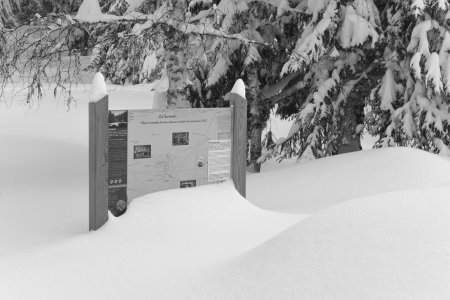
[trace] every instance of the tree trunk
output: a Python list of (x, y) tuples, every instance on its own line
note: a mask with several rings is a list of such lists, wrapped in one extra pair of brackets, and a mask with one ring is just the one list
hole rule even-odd
[(248, 72), (248, 98), (250, 105), (250, 114), (251, 114), (249, 122), (250, 138), (251, 143), (250, 146), (250, 164), (248, 168), (250, 172), (260, 172), (261, 164), (257, 160), (261, 157), (262, 151), (262, 133), (265, 126), (264, 114), (262, 110), (260, 94), (260, 83), (258, 77), (258, 67), (253, 67)]
[(251, 143), (250, 146), (250, 164), (248, 168), (250, 172), (254, 172), (259, 173), (261, 169), (261, 164), (256, 161), (261, 157), (262, 153), (262, 136), (263, 128), (259, 127), (256, 127), (251, 129), (250, 138)]
[(187, 108), (191, 107), (189, 100), (188, 102), (186, 91), (187, 93), (186, 78), (186, 57), (185, 52), (181, 49), (176, 49), (179, 47), (175, 46), (171, 49), (166, 51), (165, 58), (167, 71), (167, 75), (169, 79), (169, 87), (167, 93), (167, 104), (168, 108)]
[(360, 135), (358, 134), (353, 135), (355, 136), (350, 137), (346, 144), (342, 144), (339, 149), (338, 148), (337, 154), (341, 154), (359, 151), (362, 150), (360, 138)]
[[(361, 94), (354, 92), (348, 98), (348, 107), (345, 113), (345, 120), (341, 129), (342, 137), (343, 135), (342, 143), (337, 150), (337, 154), (341, 154), (345, 153), (354, 152), (362, 150), (360, 138), (360, 134), (361, 134), (358, 130), (359, 124), (363, 124), (365, 115), (364, 110), (365, 103), (361, 99)], [(367, 89), (368, 84), (363, 81), (358, 83), (357, 90), (361, 90), (363, 88)], [(370, 89), (365, 92), (370, 94)]]
[(186, 67), (187, 57), (186, 58), (187, 38), (182, 33), (182, 27), (185, 21), (185, 14), (187, 10), (186, 2), (183, 0), (181, 1), (171, 1), (172, 7), (173, 20), (178, 24), (178, 30), (174, 30), (170, 43), (165, 53), (165, 59), (167, 71), (167, 75), (169, 79), (169, 87), (167, 93), (167, 108), (185, 108), (192, 107), (187, 98), (187, 86), (186, 81), (188, 74)]

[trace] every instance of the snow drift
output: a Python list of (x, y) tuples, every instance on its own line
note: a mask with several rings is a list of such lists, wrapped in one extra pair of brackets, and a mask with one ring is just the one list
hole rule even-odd
[[(248, 197), (251, 202), (264, 207), (284, 211), (288, 214), (262, 210), (243, 199), (234, 189), (231, 183), (155, 193), (133, 201), (127, 213), (119, 219), (112, 218), (99, 232), (87, 233), (88, 90), (75, 90), (84, 96), (69, 114), (51, 98), (42, 102), (38, 112), (30, 111), (26, 115), (21, 105), (0, 112), (0, 135), (2, 139), (0, 162), (0, 298), (5, 299), (260, 299), (356, 299), (449, 298), (450, 207), (450, 163), (448, 159), (421, 151), (403, 148), (378, 150), (342, 155), (248, 176)], [(108, 86), (111, 108), (152, 107), (152, 95), (145, 86), (121, 88)], [(322, 211), (306, 219), (304, 215)]]
[[(301, 163), (286, 168), (269, 171), (256, 176), (252, 175), (248, 176), (248, 183), (249, 187), (247, 197), (254, 204), (264, 208), (288, 212), (313, 213), (330, 206), (348, 200), (375, 194), (408, 189), (425, 188), (443, 185), (450, 182), (450, 162), (447, 158), (412, 148), (386, 148), (377, 150), (365, 151), (325, 158), (312, 162)], [(273, 187), (257, 189), (256, 185)]]
[(251, 249), (298, 222), (303, 217), (296, 215), (287, 215), (261, 210), (245, 201), (230, 182), (225, 184), (196, 187), (192, 189), (174, 190), (151, 194), (133, 201), (126, 214), (119, 218), (110, 217), (108, 223), (98, 231), (72, 237), (56, 243), (0, 258), (0, 295), (5, 299), (179, 299), (183, 299), (191, 288), (192, 280), (214, 265), (226, 261)]
[(237, 259), (232, 263), (209, 273), (215, 280), (207, 282), (209, 291), (214, 291), (214, 298), (227, 299), (435, 299), (449, 299), (450, 292), (450, 188), (438, 188), (397, 192), (350, 201), (334, 207), (301, 222), (261, 246)]

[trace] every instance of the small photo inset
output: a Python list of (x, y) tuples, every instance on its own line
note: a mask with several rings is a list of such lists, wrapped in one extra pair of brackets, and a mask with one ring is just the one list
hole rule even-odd
[(122, 129), (127, 129), (128, 115), (128, 111), (126, 110), (122, 110), (116, 111), (118, 110), (108, 111), (108, 128), (111, 129), (117, 130)]
[(134, 148), (134, 159), (140, 159), (151, 158), (151, 145), (135, 145)]
[(110, 110), (108, 113), (108, 123), (127, 123), (128, 121), (128, 111), (126, 110)]
[(189, 132), (178, 132), (172, 134), (172, 145), (175, 146), (189, 145)]
[(186, 181), (180, 181), (180, 188), (186, 188), (195, 187), (196, 185), (196, 180), (188, 180)]

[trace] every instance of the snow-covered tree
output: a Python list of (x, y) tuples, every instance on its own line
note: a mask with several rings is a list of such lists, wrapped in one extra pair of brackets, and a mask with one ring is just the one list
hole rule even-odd
[[(301, 161), (360, 149), (360, 135), (364, 132), (379, 136), (376, 147), (406, 145), (448, 154), (450, 63), (450, 33), (447, 29), (450, 16), (448, 2), (444, 0), (418, 0), (410, 1), (388, 0), (173, 0), (85, 0), (76, 15), (59, 15), (45, 18), (40, 27), (44, 35), (27, 54), (26, 64), (37, 70), (29, 86), (30, 91), (39, 91), (44, 77), (50, 78), (46, 68), (51, 61), (60, 61), (67, 53), (76, 63), (87, 52), (91, 55), (89, 68), (103, 73), (107, 79), (119, 85), (159, 81), (155, 88), (166, 94), (166, 107), (209, 107), (226, 105), (227, 95), (236, 79), (243, 78), (247, 85), (250, 164), (258, 172), (260, 162), (273, 155), (281, 158), (297, 156)], [(278, 116), (294, 121), (287, 137), (275, 139), (270, 131), (262, 138), (270, 113), (273, 108)], [(3, 81), (17, 71), (18, 58), (14, 61), (1, 52)], [(63, 74), (53, 74), (60, 89), (64, 89)], [(3, 37), (7, 44), (12, 34)], [(30, 92), (30, 97), (40, 93)], [(51, 59), (41, 60), (46, 55)]]
[(270, 99), (278, 104), (277, 113), (283, 117), (293, 119), (294, 123), (287, 137), (277, 140), (263, 158), (278, 154), (282, 157), (298, 156), (300, 160), (316, 158), (360, 149), (359, 137), (364, 123), (364, 96), (371, 91), (367, 88), (380, 67), (377, 58), (382, 42), (382, 27), (378, 8), (372, 0), (339, 1), (335, 0), (322, 0), (320, 1), (301, 1), (298, 7), (304, 14), (303, 20), (305, 25), (288, 60), (283, 67), (281, 75), (301, 73), (301, 75), (290, 88), (285, 89)]
[(28, 23), (29, 21), (37, 16), (45, 16), (51, 13), (71, 13), (76, 11), (83, 0), (2, 0), (0, 3), (0, 22), (1, 26), (6, 26), (11, 27), (23, 23)]
[[(243, 77), (248, 84), (249, 116), (249, 135), (251, 139), (251, 161), (257, 171), (259, 167), (257, 160), (261, 155), (261, 135), (267, 121), (272, 103), (264, 101), (260, 95), (264, 87), (270, 90), (270, 86), (278, 81), (282, 66), (288, 59), (286, 49), (294, 40), (301, 28), (299, 21), (301, 12), (290, 10), (286, 3), (279, 4), (275, 1), (239, 1), (233, 0), (211, 1), (147, 1), (143, 0), (131, 10), (127, 5), (121, 14), (124, 18), (136, 12), (145, 15), (145, 22), (135, 22), (129, 26), (111, 24), (106, 31), (104, 26), (99, 27), (99, 42), (94, 49), (91, 67), (101, 71), (111, 80), (116, 83), (155, 81), (164, 71), (169, 78), (167, 97), (168, 106), (183, 107), (192, 105), (199, 107), (222, 106), (226, 101), (225, 97), (238, 77)], [(114, 1), (111, 7), (117, 6), (122, 1)], [(93, 30), (93, 35), (97, 36), (97, 30)]]
[[(376, 147), (407, 145), (435, 152), (448, 152), (449, 139), (448, 128), (449, 123), (447, 85), (447, 66), (450, 37), (447, 27), (448, 1), (389, 1), (357, 0), (351, 1), (323, 0), (317, 1), (302, 1), (299, 5), (308, 17), (308, 23), (283, 69), (283, 75), (301, 71), (303, 77), (291, 88), (274, 97), (278, 104), (278, 113), (284, 117), (294, 117), (295, 122), (287, 137), (279, 140), (271, 146), (264, 158), (279, 154), (283, 157), (298, 156), (300, 160), (320, 157), (359, 149), (359, 136), (365, 128), (370, 133), (380, 137)], [(288, 102), (284, 96), (297, 94), (296, 101)]]
[(450, 44), (450, 34), (447, 20), (450, 16), (449, 5), (448, 1), (414, 1), (393, 3), (386, 8), (386, 45), (384, 49), (383, 58), (385, 73), (379, 84), (373, 89), (369, 98), (369, 111), (366, 119), (368, 127), (371, 133), (380, 135), (380, 139), (377, 144), (378, 147), (398, 145), (415, 147), (438, 153), (447, 153), (450, 142), (449, 130), (450, 116), (450, 80), (450, 62), (449, 58)]
[[(125, 84), (155, 81), (164, 76), (168, 77), (167, 93), (167, 107), (208, 107), (226, 105), (226, 96), (236, 79), (243, 77), (249, 82), (250, 130), (252, 137), (252, 160), (258, 169), (256, 161), (261, 153), (261, 133), (269, 116), (271, 105), (261, 100), (260, 93), (263, 88), (277, 81), (283, 64), (287, 59), (287, 52), (278, 45), (290, 45), (287, 36), (293, 38), (300, 28), (296, 23), (296, 17), (288, 17), (280, 22), (280, 18), (286, 10), (286, 3), (279, 5), (274, 1), (239, 1), (235, 0), (207, 1), (161, 1), (147, 0), (139, 1), (119, 0), (107, 1), (85, 0), (75, 16), (71, 15), (42, 18), (39, 29), (33, 28), (28, 32), (41, 31), (43, 38), (36, 41), (32, 35), (29, 41), (18, 45), (34, 44), (26, 54), (26, 64), (21, 66), (22, 71), (32, 69), (37, 75), (32, 77), (29, 96), (40, 95), (42, 79), (52, 77), (60, 89), (64, 89), (63, 78), (60, 71), (50, 76), (48, 68), (50, 61), (58, 61), (58, 56), (68, 55), (75, 58), (70, 62), (77, 62), (87, 47), (92, 50), (89, 68), (104, 73), (106, 78), (115, 83)], [(7, 75), (19, 71), (19, 55), (4, 55)], [(69, 35), (66, 41), (61, 40), (61, 33)], [(286, 25), (293, 28), (284, 33)], [(79, 70), (71, 67), (65, 69)]]

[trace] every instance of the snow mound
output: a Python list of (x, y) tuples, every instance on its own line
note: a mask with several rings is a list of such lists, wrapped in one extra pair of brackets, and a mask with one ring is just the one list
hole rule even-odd
[(219, 263), (224, 262), (252, 249), (298, 222), (303, 217), (264, 211), (252, 205), (239, 195), (232, 182), (222, 184), (203, 186), (190, 189), (172, 190), (152, 194), (133, 200), (126, 214), (117, 219), (111, 216), (106, 225), (96, 232), (72, 237), (56, 244), (52, 244), (11, 256), (6, 259), (0, 256), (0, 295), (6, 299), (184, 299), (192, 277)]
[(270, 241), (237, 259), (227, 266), (215, 270), (212, 281), (208, 283), (209, 290), (216, 291), (213, 297), (223, 299), (399, 299), (449, 299), (450, 289), (450, 187), (425, 190), (403, 191), (354, 200), (334, 207), (300, 222)]
[[(258, 206), (279, 211), (294, 212), (309, 214), (339, 203), (348, 200), (376, 194), (407, 189), (424, 188), (433, 187), (450, 183), (450, 161), (443, 157), (423, 151), (410, 148), (387, 148), (375, 150), (363, 151), (335, 156), (295, 165), (286, 168), (268, 171), (257, 176), (253, 175), (248, 176), (248, 188), (247, 199)], [(266, 186), (277, 187), (269, 189), (257, 187)]]

